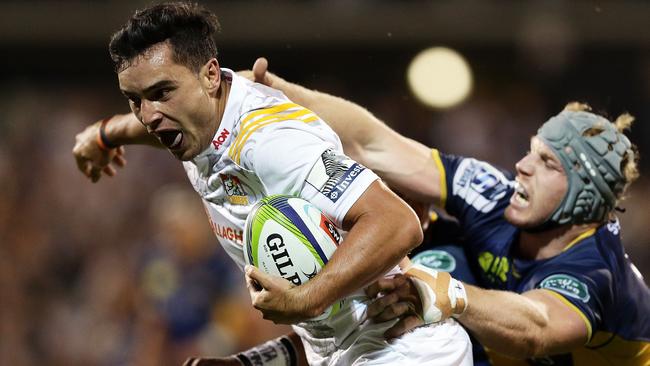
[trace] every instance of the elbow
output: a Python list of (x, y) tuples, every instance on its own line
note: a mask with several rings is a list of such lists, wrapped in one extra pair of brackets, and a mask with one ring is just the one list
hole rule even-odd
[(503, 353), (508, 356), (513, 358), (522, 360), (540, 357), (548, 355), (546, 351), (545, 343), (539, 332), (529, 331), (524, 334), (517, 340), (513, 340), (513, 344), (519, 345), (516, 347), (509, 347), (503, 350)]
[(396, 225), (396, 231), (400, 233), (400, 244), (404, 252), (403, 254), (406, 255), (413, 249), (420, 245), (423, 241), (424, 235), (419, 221), (411, 209), (407, 209), (400, 217), (403, 219), (395, 221), (398, 221), (398, 225)]

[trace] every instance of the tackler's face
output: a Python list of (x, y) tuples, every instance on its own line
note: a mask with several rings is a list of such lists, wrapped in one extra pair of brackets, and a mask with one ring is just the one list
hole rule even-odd
[(517, 175), (516, 179), (515, 190), (511, 198), (510, 203), (505, 212), (506, 219), (514, 225), (521, 228), (534, 228), (544, 223), (559, 206), (568, 190), (568, 180), (561, 162), (551, 149), (538, 137), (532, 137), (530, 146), (530, 150), (516, 165)]
[(214, 94), (215, 81), (206, 79), (205, 65), (198, 74), (187, 67), (174, 61), (171, 47), (166, 41), (155, 45), (131, 61), (128, 67), (118, 73), (120, 89), (129, 101), (130, 108), (147, 130), (152, 135), (177, 158), (181, 160), (190, 160), (208, 147), (220, 122), (216, 120), (215, 103), (211, 102), (211, 93)]

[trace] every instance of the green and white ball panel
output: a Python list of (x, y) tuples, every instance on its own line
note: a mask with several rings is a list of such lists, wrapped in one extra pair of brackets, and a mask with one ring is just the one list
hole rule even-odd
[(331, 222), (324, 216), (320, 210), (305, 200), (291, 196), (277, 195), (264, 198), (253, 208), (247, 220), (244, 235), (246, 261), (267, 273), (280, 276), (297, 285), (304, 283), (317, 274), (327, 262), (336, 249), (341, 238)]
[[(296, 285), (300, 285), (308, 281), (318, 273), (332, 256), (341, 240), (341, 236), (335, 227), (318, 208), (303, 199), (291, 196), (277, 195), (264, 198), (254, 206), (247, 219), (244, 234), (244, 251), (246, 263), (257, 267), (266, 273), (283, 277)], [(331, 306), (321, 315), (311, 320), (316, 321), (323, 320), (338, 312), (340, 306), (338, 302)]]

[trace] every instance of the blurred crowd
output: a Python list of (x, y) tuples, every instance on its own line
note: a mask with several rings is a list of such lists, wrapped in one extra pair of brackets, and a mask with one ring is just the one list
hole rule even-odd
[[(227, 355), (286, 332), (287, 328), (268, 323), (251, 307), (243, 276), (219, 246), (210, 229), (198, 196), (194, 194), (179, 162), (165, 151), (141, 147), (126, 148), (127, 166), (113, 178), (105, 178), (94, 185), (78, 172), (71, 153), (75, 134), (85, 126), (109, 114), (126, 111), (126, 103), (119, 96), (104, 46), (88, 51), (92, 60), (103, 60), (105, 65), (86, 65), (83, 59), (72, 66), (59, 59), (60, 71), (44, 66), (36, 74), (0, 72), (0, 309), (0, 365), (179, 365), (190, 355)], [(553, 56), (540, 41), (537, 48), (521, 53), (510, 48), (466, 47), (462, 50), (475, 72), (475, 88), (469, 100), (451, 110), (433, 111), (416, 103), (405, 86), (404, 72), (407, 62), (420, 48), (371, 49), (286, 47), (275, 50), (229, 46), (223, 52), (222, 65), (236, 69), (249, 67), (257, 54), (269, 55), (272, 69), (291, 80), (357, 101), (403, 134), (450, 153), (474, 156), (508, 169), (527, 151), (529, 139), (544, 120), (560, 111), (566, 102), (576, 99), (594, 104), (595, 109), (614, 117), (627, 110), (638, 117), (630, 138), (641, 148), (641, 179), (632, 187), (620, 215), (625, 249), (647, 279), (650, 274), (650, 235), (647, 230), (650, 214), (650, 54), (647, 50), (625, 50), (615, 47), (582, 50), (566, 45), (572, 51)]]

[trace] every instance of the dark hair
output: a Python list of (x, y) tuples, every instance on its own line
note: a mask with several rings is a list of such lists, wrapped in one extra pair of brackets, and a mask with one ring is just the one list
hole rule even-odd
[(125, 69), (134, 58), (140, 55), (152, 46), (162, 42), (169, 41), (172, 49), (174, 61), (185, 66), (194, 71), (198, 71), (202, 65), (210, 59), (217, 56), (215, 37), (220, 28), (216, 15), (195, 3), (176, 2), (155, 5), (142, 10), (136, 11), (126, 24), (112, 36), (109, 46), (109, 51), (117, 72)]

